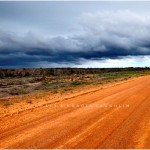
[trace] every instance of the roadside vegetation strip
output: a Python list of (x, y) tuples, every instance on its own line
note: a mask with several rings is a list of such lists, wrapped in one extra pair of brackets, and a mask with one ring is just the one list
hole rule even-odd
[[(0, 118), (10, 116), (17, 114), (19, 114), (26, 111), (32, 111), (37, 108), (41, 107), (45, 107), (46, 105), (46, 107), (52, 104), (62, 102), (60, 101), (68, 100), (74, 98), (75, 98), (89, 94), (97, 92), (101, 90), (102, 90), (116, 86), (129, 82), (131, 82), (139, 78), (130, 78), (132, 79), (125, 80), (118, 82), (116, 82), (112, 84), (108, 85), (106, 84), (105, 86), (87, 90), (88, 91), (83, 91), (80, 93), (79, 93), (72, 95), (71, 93), (65, 97), (62, 98), (60, 97), (51, 101), (46, 101), (43, 103), (33, 107), (32, 105), (34, 105), (34, 101), (33, 101), (29, 99), (26, 100), (26, 103), (32, 107), (30, 107), (25, 109), (21, 109), (12, 113), (6, 113), (5, 115), (1, 115), (1, 117)], [(7, 106), (12, 105), (13, 105), (13, 103), (8, 101), (5, 102), (7, 103), (11, 103)], [(46, 98), (45, 96), (44, 99)]]
[(17, 101), (13, 101), (13, 96), (15, 100), (15, 98), (19, 98), (19, 96), (24, 97), (23, 99), (27, 102), (27, 103), (32, 104), (32, 100), (25, 100), (28, 99), (28, 95), (35, 96), (38, 100), (38, 93), (45, 93), (45, 95), (42, 94), (39, 98), (44, 96), (48, 94), (46, 93), (57, 94), (62, 94), (67, 92), (70, 93), (75, 90), (79, 87), (91, 85), (102, 86), (106, 85), (110, 83), (127, 80), (131, 78), (148, 75), (150, 74), (150, 70), (121, 70), (117, 71), (113, 70), (109, 71), (102, 71), (98, 73), (96, 72), (91, 72), (90, 74), (86, 74), (86, 72), (82, 73), (82, 69), (81, 68), (81, 72), (77, 74), (65, 75), (61, 76), (57, 74), (57, 75), (41, 77), (22, 77), (17, 79), (16, 77), (11, 78), (9, 77), (7, 81), (6, 79), (8, 78), (0, 79), (0, 81), (2, 81), (0, 84), (0, 104), (1, 104), (6, 107), (13, 105), (13, 103), (17, 103), (21, 101), (21, 100)]

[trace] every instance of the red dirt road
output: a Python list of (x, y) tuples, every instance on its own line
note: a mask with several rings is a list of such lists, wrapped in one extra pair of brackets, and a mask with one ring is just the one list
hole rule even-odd
[(19, 114), (14, 115), (1, 118), (0, 123), (0, 148), (150, 148), (150, 76), (145, 76), (124, 83), (119, 85), (114, 86), (104, 89), (79, 96), (66, 100), (40, 107), (34, 109), (30, 111), (26, 111)]

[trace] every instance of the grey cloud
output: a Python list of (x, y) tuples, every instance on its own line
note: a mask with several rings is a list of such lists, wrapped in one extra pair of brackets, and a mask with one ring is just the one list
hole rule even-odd
[(34, 65), (32, 64), (40, 62), (59, 63), (66, 63), (66, 62), (74, 64), (79, 63), (81, 59), (88, 60), (92, 60), (108, 58), (112, 59), (129, 56), (150, 55), (150, 17), (147, 15), (140, 14), (127, 10), (123, 11), (105, 11), (94, 13), (86, 13), (82, 14), (79, 18), (79, 23), (82, 28), (82, 33), (78, 34), (73, 34), (69, 36), (54, 36), (56, 37), (41, 35), (36, 35), (36, 33), (29, 32), (24, 35), (20, 35), (17, 33), (0, 31), (0, 51), (1, 57), (0, 62), (0, 66), (8, 65), (17, 66), (19, 64), (23, 66)]

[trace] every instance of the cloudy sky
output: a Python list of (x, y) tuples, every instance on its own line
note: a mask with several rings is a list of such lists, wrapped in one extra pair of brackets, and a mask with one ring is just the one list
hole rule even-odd
[(3, 68), (34, 67), (98, 67), (150, 67), (150, 2), (123, 2), (119, 1), (115, 2), (111, 1), (107, 2), (98, 1), (92, 2), (93, 1), (85, 2), (78, 1), (74, 2), (73, 1), (63, 2), (54, 1), (40, 2), (4, 2), (0, 1), (0, 67)]

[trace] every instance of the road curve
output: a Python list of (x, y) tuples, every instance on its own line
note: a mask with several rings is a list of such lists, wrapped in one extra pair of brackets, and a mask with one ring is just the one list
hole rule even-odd
[(19, 114), (14, 115), (1, 118), (0, 123), (0, 148), (87, 148), (114, 148), (150, 148), (150, 76), (143, 76), (130, 81), (104, 89), (98, 91), (92, 92), (66, 100), (44, 106), (28, 111), (23, 112)]

